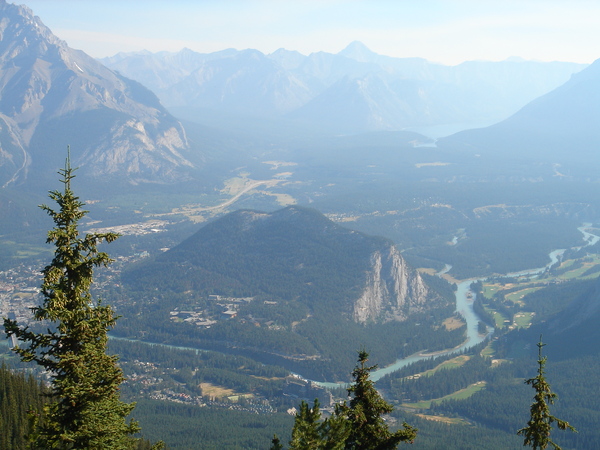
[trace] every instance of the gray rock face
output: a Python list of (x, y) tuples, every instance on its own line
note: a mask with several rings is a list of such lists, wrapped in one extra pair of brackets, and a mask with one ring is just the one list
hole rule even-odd
[(406, 263), (395, 246), (391, 245), (384, 250), (374, 252), (371, 257), (371, 270), (367, 273), (364, 291), (358, 300), (354, 303), (353, 318), (356, 322), (365, 323), (372, 321), (406, 320), (411, 313), (422, 311), (430, 296), (429, 290), (418, 273), (410, 268)]
[[(183, 155), (189, 149), (185, 133), (180, 123), (161, 106), (155, 95), (140, 85), (117, 74), (83, 52), (69, 48), (65, 42), (58, 39), (28, 8), (1, 1), (0, 6), (0, 110), (5, 126), (2, 132), (10, 134), (15, 145), (0, 152), (0, 185), (25, 180), (29, 168), (56, 170), (51, 152), (60, 152), (64, 160), (65, 147), (71, 143), (74, 162), (88, 175), (99, 177), (111, 174), (121, 176), (133, 182), (149, 179), (156, 181), (167, 181), (192, 164)], [(48, 148), (49, 143), (56, 144), (58, 148)]]
[(16, 124), (12, 119), (0, 113), (0, 175), (1, 187), (5, 187), (14, 182), (21, 176), (26, 176), (28, 168), (31, 162), (29, 154), (26, 150)]

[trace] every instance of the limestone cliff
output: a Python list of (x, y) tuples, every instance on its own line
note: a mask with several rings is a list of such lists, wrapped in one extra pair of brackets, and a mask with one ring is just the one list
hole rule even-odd
[(393, 320), (400, 321), (406, 320), (411, 313), (424, 310), (425, 304), (432, 296), (418, 272), (409, 267), (394, 245), (389, 244), (386, 248), (373, 252), (370, 259), (371, 267), (366, 276), (365, 286), (361, 296), (355, 302), (353, 308), (353, 319), (360, 323), (376, 322)]

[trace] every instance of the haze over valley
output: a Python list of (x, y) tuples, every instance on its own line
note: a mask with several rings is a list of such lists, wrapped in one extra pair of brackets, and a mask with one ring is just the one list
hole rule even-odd
[[(144, 438), (165, 441), (170, 448), (267, 448), (275, 432), (287, 443), (299, 401), (318, 398), (326, 412), (345, 395), (358, 350), (366, 349), (382, 371), (373, 373), (378, 390), (396, 409), (387, 419), (392, 428), (407, 422), (420, 429), (414, 448), (522, 448), (515, 431), (526, 424), (532, 392), (522, 381), (536, 372), (536, 343), (543, 334), (548, 379), (559, 396), (555, 410), (578, 429), (578, 434), (552, 434), (564, 449), (592, 449), (600, 447), (600, 404), (589, 393), (597, 390), (600, 251), (600, 133), (600, 60), (474, 59), (448, 65), (415, 56), (387, 56), (352, 38), (338, 51), (302, 52), (290, 49), (130, 50), (96, 58), (69, 45), (26, 6), (0, 1), (0, 315), (36, 327), (29, 309), (39, 302), (40, 271), (52, 258), (52, 249), (45, 242), (50, 221), (37, 205), (48, 203), (47, 192), (59, 188), (57, 171), (64, 166), (68, 148), (75, 174), (73, 188), (89, 212), (80, 225), (83, 232), (118, 232), (122, 237), (103, 248), (116, 262), (97, 271), (93, 290), (121, 316), (111, 334), (111, 346), (128, 378), (122, 396), (139, 404), (132, 415), (140, 421)], [(18, 368), (26, 367), (12, 355), (8, 344), (0, 347), (2, 359)]]

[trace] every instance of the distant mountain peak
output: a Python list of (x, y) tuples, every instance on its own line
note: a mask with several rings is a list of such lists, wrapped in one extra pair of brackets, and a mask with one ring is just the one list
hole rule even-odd
[(507, 62), (527, 62), (529, 61), (519, 56), (511, 56), (504, 60)]
[(380, 55), (370, 50), (366, 45), (359, 41), (352, 41), (348, 46), (337, 54), (360, 62), (371, 62)]

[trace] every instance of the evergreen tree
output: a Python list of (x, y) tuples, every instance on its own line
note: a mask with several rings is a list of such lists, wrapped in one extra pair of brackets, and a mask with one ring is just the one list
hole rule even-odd
[(283, 446), (280, 441), (280, 440), (277, 435), (274, 435), (273, 439), (272, 440), (272, 444), (270, 448), (270, 450), (283, 450)]
[(319, 401), (315, 398), (312, 410), (305, 401), (301, 401), (300, 408), (296, 415), (290, 443), (290, 448), (296, 450), (309, 450), (321, 448), (320, 422), (321, 414), (319, 407)]
[(29, 426), (28, 415), (28, 410), (41, 411), (45, 399), (42, 394), (45, 390), (42, 384), (35, 380), (31, 374), (27, 376), (22, 373), (13, 373), (3, 362), (0, 367), (0, 449), (23, 450), (29, 447), (26, 437)]
[(56, 211), (45, 205), (40, 206), (54, 219), (55, 227), (48, 232), (47, 243), (55, 244), (54, 260), (43, 270), (42, 305), (33, 308), (34, 319), (48, 325), (47, 332), (38, 334), (27, 327), (21, 328), (14, 320), (4, 319), (5, 332), (9, 336), (15, 335), (24, 346), (14, 348), (23, 361), (34, 361), (51, 375), (52, 401), (44, 407), (43, 419), (38, 421), (32, 438), (35, 448), (52, 449), (128, 449), (136, 444), (130, 435), (140, 430), (134, 420), (127, 423), (126, 418), (135, 406), (120, 401), (119, 388), (125, 377), (117, 364), (117, 357), (107, 354), (107, 331), (114, 326), (116, 320), (112, 308), (92, 299), (90, 292), (95, 267), (106, 266), (112, 261), (106, 253), (98, 251), (97, 246), (102, 242), (112, 242), (119, 236), (114, 233), (97, 233), (79, 236), (78, 223), (87, 212), (81, 209), (83, 204), (71, 189), (71, 181), (74, 177), (68, 157), (65, 168), (59, 171), (64, 191), (51, 191), (49, 197), (59, 205)]
[(350, 434), (346, 441), (345, 449), (352, 450), (379, 450), (396, 449), (400, 442), (411, 442), (416, 438), (417, 430), (404, 422), (403, 427), (392, 434), (381, 416), (392, 412), (393, 407), (382, 398), (375, 388), (373, 382), (369, 377), (370, 373), (378, 366), (365, 366), (368, 359), (368, 353), (364, 350), (359, 352), (358, 364), (353, 371), (352, 375), (355, 381), (348, 390), (349, 395), (353, 396), (348, 406), (342, 407), (349, 421)]
[(321, 435), (323, 436), (322, 449), (325, 450), (343, 450), (346, 445), (346, 441), (350, 434), (350, 424), (346, 415), (343, 409), (343, 404), (335, 405), (335, 410), (331, 417), (327, 418), (321, 425)]
[[(296, 416), (290, 444), (290, 450), (387, 450), (396, 449), (400, 442), (412, 442), (416, 437), (418, 430), (404, 423), (402, 428), (391, 434), (381, 415), (392, 412), (393, 407), (380, 396), (369, 377), (371, 372), (376, 366), (367, 367), (368, 353), (364, 351), (360, 351), (358, 363), (352, 373), (354, 382), (348, 390), (348, 394), (352, 397), (349, 404), (344, 403), (336, 405), (334, 413), (322, 422), (318, 399), (314, 403), (313, 408), (309, 408), (308, 404), (303, 401)], [(271, 450), (279, 450), (283, 448), (276, 435), (272, 441)]]
[(343, 412), (340, 405), (337, 405), (335, 412), (331, 417), (321, 421), (321, 415), (319, 401), (315, 398), (313, 409), (309, 408), (307, 403), (303, 401), (300, 406), (300, 410), (296, 415), (290, 446), (290, 450), (343, 450), (345, 447), (345, 442), (348, 437), (350, 432), (349, 425), (347, 418)]
[(538, 369), (537, 376), (526, 380), (525, 383), (531, 385), (535, 391), (534, 401), (530, 408), (530, 419), (527, 423), (527, 426), (517, 431), (518, 435), (524, 436), (524, 446), (530, 445), (533, 449), (545, 449), (550, 445), (556, 450), (562, 449), (550, 439), (550, 433), (554, 422), (560, 430), (566, 430), (577, 431), (569, 423), (558, 418), (550, 414), (549, 405), (553, 404), (558, 395), (553, 393), (549, 384), (545, 378), (545, 364), (548, 357), (542, 356), (542, 349), (544, 345), (541, 336), (538, 345)]

